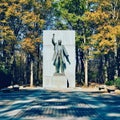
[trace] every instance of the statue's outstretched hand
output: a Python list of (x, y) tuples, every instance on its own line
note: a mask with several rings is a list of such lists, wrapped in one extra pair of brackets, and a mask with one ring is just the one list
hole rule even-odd
[(69, 64), (71, 64), (71, 62), (69, 60), (69, 56), (68, 54), (66, 58)]
[(54, 32), (53, 34), (53, 38), (55, 36)]

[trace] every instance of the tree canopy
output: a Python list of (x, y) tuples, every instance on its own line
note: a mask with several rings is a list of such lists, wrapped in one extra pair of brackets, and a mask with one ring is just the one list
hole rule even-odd
[[(0, 0), (0, 69), (4, 72), (9, 71), (6, 73), (10, 75), (13, 83), (30, 84), (30, 79), (31, 65), (34, 64), (33, 70), (34, 84), (42, 84), (42, 31), (45, 29), (71, 30), (75, 30), (76, 34), (75, 39), (76, 37), (76, 81), (78, 84), (82, 84), (94, 81), (99, 83), (103, 83), (107, 80), (112, 80), (116, 77), (120, 77), (120, 31), (120, 0), (18, 0)], [(95, 68), (91, 67), (92, 64)]]

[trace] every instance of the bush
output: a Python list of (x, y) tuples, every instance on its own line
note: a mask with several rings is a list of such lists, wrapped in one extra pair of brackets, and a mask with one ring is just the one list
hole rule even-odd
[(117, 78), (115, 81), (115, 85), (119, 90), (120, 88), (120, 78)]
[(106, 81), (105, 83), (106, 85), (110, 86), (114, 85), (114, 81), (112, 80), (110, 81)]

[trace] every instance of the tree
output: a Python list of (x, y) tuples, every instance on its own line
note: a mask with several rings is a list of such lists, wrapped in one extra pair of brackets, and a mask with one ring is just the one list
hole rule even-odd
[[(114, 61), (116, 61), (117, 51), (117, 37), (119, 34), (118, 28), (119, 29), (120, 29), (119, 24), (119, 0), (111, 1), (113, 0), (89, 0), (89, 3), (88, 3), (91, 10), (91, 12), (87, 12), (85, 13), (88, 18), (89, 21), (93, 22), (94, 28), (94, 32), (92, 36), (91, 37), (91, 43), (95, 50), (94, 49), (94, 54), (99, 55), (103, 58), (102, 56), (104, 56), (104, 61), (105, 59), (104, 66), (106, 82), (108, 79), (108, 71), (109, 63), (108, 65), (109, 60), (108, 57), (109, 55), (107, 54), (111, 54), (112, 50), (113, 51), (115, 55), (114, 56)], [(113, 72), (114, 74), (114, 70), (115, 70), (114, 68)]]
[[(40, 50), (39, 52), (40, 49), (42, 30), (44, 26), (47, 14), (48, 14), (50, 9), (52, 0), (37, 0), (39, 1), (31, 0), (6, 0), (1, 0), (0, 8), (1, 14), (0, 12), (1, 26), (0, 25), (1, 30), (0, 34), (1, 40), (1, 47), (2, 51), (5, 55), (4, 55), (6, 58), (6, 51), (9, 53), (10, 50), (11, 55), (10, 53), (9, 55), (12, 60), (14, 64), (16, 64), (17, 60), (16, 55), (20, 54), (24, 52), (25, 53), (26, 61), (28, 61), (28, 65), (30, 61), (32, 66), (32, 62), (35, 61), (38, 63), (38, 68), (36, 69), (39, 69), (39, 64), (41, 61), (39, 58)], [(15, 67), (15, 65), (11, 64), (9, 61), (9, 63), (14, 69)], [(31, 70), (29, 69), (28, 69), (29, 71)]]

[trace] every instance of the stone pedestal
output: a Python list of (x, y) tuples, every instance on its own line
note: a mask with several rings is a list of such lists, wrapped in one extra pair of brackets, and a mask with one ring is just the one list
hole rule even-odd
[(59, 89), (63, 88), (67, 88), (67, 79), (65, 75), (63, 74), (54, 74), (51, 80), (51, 86), (49, 87)]
[(45, 87), (50, 88), (52, 88), (55, 89), (53, 88), (58, 89), (67, 88), (68, 86), (67, 79), (65, 75), (63, 74), (54, 74), (50, 80), (48, 82), (48, 86)]

